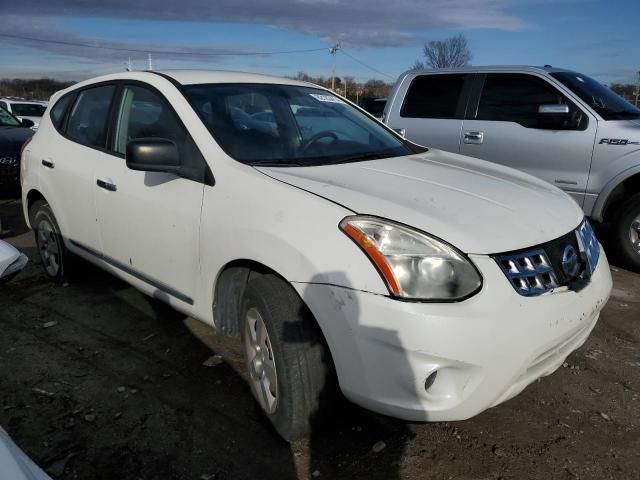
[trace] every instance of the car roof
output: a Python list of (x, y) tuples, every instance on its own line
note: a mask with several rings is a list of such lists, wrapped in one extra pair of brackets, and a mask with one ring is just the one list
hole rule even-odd
[(323, 88), (313, 84), (292, 79), (244, 72), (212, 70), (156, 70), (152, 71), (143, 71), (123, 72), (105, 75), (89, 79), (76, 84), (63, 91), (69, 91), (74, 90), (79, 87), (87, 86), (96, 83), (101, 82), (121, 80), (139, 80), (143, 81), (160, 76), (164, 77), (173, 82), (176, 82), (182, 85), (189, 85), (213, 83), (250, 83), (279, 84)]
[(401, 76), (412, 74), (447, 73), (473, 73), (496, 72), (517, 72), (540, 73), (545, 74), (555, 72), (570, 72), (571, 70), (563, 68), (553, 67), (549, 65), (543, 66), (519, 65), (490, 65), (486, 66), (470, 66), (453, 68), (433, 69), (409, 70), (403, 73)]

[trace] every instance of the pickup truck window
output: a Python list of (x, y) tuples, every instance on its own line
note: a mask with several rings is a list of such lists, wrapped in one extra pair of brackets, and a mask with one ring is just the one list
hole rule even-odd
[(465, 79), (465, 74), (439, 74), (437, 75), (420, 75), (413, 80), (408, 90), (401, 112), (401, 117), (412, 118), (424, 118), (455, 119)]
[(488, 74), (485, 80), (478, 108), (476, 119), (481, 120), (514, 122), (528, 128), (545, 128), (540, 126), (540, 118), (538, 111), (539, 105), (558, 104), (568, 104), (572, 114), (579, 117), (582, 113), (556, 89), (545, 81), (531, 75), (523, 74)]
[(598, 113), (604, 120), (616, 120), (635, 119), (640, 118), (640, 110), (608, 88), (591, 78), (581, 74), (572, 72), (555, 72), (550, 75), (559, 81), (572, 91)]

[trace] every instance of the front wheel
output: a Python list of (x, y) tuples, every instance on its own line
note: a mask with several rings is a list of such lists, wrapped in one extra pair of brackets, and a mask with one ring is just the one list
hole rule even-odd
[(615, 253), (622, 263), (621, 266), (632, 271), (640, 272), (640, 193), (634, 195), (624, 202), (620, 206), (613, 220), (613, 224), (615, 245)]
[(259, 405), (280, 435), (287, 441), (293, 441), (309, 434), (332, 407), (336, 398), (333, 364), (321, 331), (310, 312), (296, 293), (285, 281), (274, 275), (259, 276), (248, 284), (243, 298), (241, 312), (241, 331), (251, 390)]

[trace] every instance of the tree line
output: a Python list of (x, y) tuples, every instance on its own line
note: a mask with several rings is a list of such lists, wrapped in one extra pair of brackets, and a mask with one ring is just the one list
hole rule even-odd
[(52, 94), (72, 85), (76, 82), (66, 81), (60, 81), (48, 78), (41, 79), (0, 79), (0, 97), (17, 97), (29, 100), (49, 100)]

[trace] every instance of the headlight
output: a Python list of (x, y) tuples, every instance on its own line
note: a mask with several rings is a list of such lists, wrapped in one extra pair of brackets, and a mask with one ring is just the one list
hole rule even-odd
[(352, 216), (344, 218), (339, 227), (358, 245), (369, 258), (382, 276), (391, 294), (400, 298), (435, 301), (435, 300), (450, 301), (463, 299), (478, 291), (482, 284), (482, 280), (478, 271), (466, 257), (450, 245), (424, 233), (391, 221), (371, 216)]

